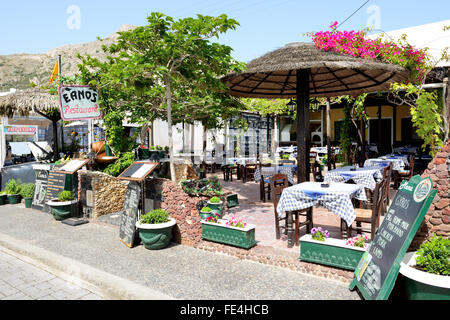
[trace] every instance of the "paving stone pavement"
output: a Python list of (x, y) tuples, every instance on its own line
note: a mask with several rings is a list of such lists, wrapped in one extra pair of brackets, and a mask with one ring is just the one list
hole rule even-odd
[(103, 300), (103, 298), (70, 282), (63, 280), (48, 272), (34, 266), (4, 252), (0, 250), (0, 300)]

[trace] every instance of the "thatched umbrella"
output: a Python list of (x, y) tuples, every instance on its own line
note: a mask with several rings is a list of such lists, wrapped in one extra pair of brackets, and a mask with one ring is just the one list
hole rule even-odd
[(401, 67), (376, 60), (357, 58), (347, 55), (324, 51), (319, 49), (312, 43), (289, 43), (282, 48), (266, 54), (248, 63), (246, 72), (239, 74), (231, 73), (221, 79), (226, 82), (231, 95), (238, 97), (265, 98), (297, 98), (297, 142), (298, 182), (309, 180), (309, 163), (307, 154), (309, 149), (309, 97), (331, 97), (345, 95), (357, 95), (367, 92), (374, 92), (380, 90), (387, 90), (391, 82), (399, 82), (408, 79), (408, 71)]
[[(37, 87), (33, 87), (4, 96), (0, 96), (0, 116), (4, 116), (12, 118), (14, 115), (18, 115), (22, 117), (27, 117), (30, 113), (35, 112), (52, 121), (53, 127), (53, 143), (54, 161), (58, 160), (57, 122), (61, 119), (59, 110), (59, 103), (57, 97), (49, 94), (47, 90), (41, 89)], [(56, 111), (54, 112), (48, 112), (50, 111)]]

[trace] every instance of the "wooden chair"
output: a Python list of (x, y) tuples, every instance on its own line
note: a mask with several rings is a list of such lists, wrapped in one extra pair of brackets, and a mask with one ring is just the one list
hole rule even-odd
[(330, 168), (333, 170), (334, 169), (336, 169), (336, 161), (335, 148), (333, 147), (332, 146), (330, 155), (327, 156), (327, 160), (330, 164)]
[(261, 174), (260, 185), (260, 200), (264, 202), (266, 202), (266, 197), (267, 195), (267, 199), (270, 200), (270, 179), (265, 179), (263, 175), (262, 167), (271, 167), (271, 165), (270, 163), (266, 164), (261, 164), (259, 161), (258, 166)]
[(254, 180), (254, 176), (256, 169), (256, 164), (246, 162), (244, 166), (240, 166), (242, 167), (241, 177), (243, 182)]
[[(274, 208), (275, 227), (276, 235), (276, 239), (280, 239), (281, 235), (280, 233), (280, 229), (284, 229), (284, 234), (287, 234), (287, 216), (286, 212), (283, 217), (279, 217), (277, 210), (278, 203), (283, 191), (288, 185), (288, 180), (287, 175), (283, 174), (276, 174), (269, 178), (270, 189), (272, 196)], [(306, 233), (310, 233), (313, 226), (312, 213), (312, 207), (292, 212), (294, 221), (295, 243), (296, 245), (300, 245), (299, 244), (300, 227), (306, 226), (307, 228)], [(305, 221), (300, 222), (300, 217), (306, 217)], [(284, 225), (280, 225), (280, 221), (284, 221)]]
[[(386, 180), (382, 180), (381, 182), (377, 183), (373, 193), (373, 204), (372, 209), (368, 209), (358, 208), (355, 209), (356, 215), (355, 221), (356, 225), (355, 227), (351, 226), (348, 226), (348, 236), (351, 237), (353, 230), (356, 230), (359, 235), (363, 232), (371, 234), (371, 240), (373, 240), (376, 232), (379, 226), (380, 218), (383, 208), (383, 203), (385, 196), (385, 186)], [(362, 223), (370, 224), (370, 229), (362, 226)]]
[(383, 204), (384, 205), (383, 212), (386, 212), (389, 205), (390, 199), (390, 194), (389, 196), (390, 190), (391, 179), (392, 173), (393, 163), (391, 163), (386, 167), (384, 168), (383, 175), (383, 180), (386, 180), (385, 187), (385, 198)]
[(415, 157), (413, 156), (411, 156), (408, 170), (398, 170), (394, 171), (394, 188), (397, 189), (403, 180), (410, 180), (413, 174), (414, 168), (414, 163)]
[(313, 172), (312, 170), (313, 176), (314, 183), (315, 182), (323, 182), (324, 180), (323, 173), (322, 175), (321, 164), (320, 166), (319, 162), (315, 161), (312, 166)]
[(311, 160), (309, 161), (311, 173), (314, 173), (314, 163), (316, 162), (317, 156), (317, 152), (311, 151), (310, 152), (309, 159)]
[(229, 180), (233, 181), (233, 174), (236, 174), (238, 177), (238, 166), (234, 164), (229, 164), (231, 165), (224, 165), (222, 168), (224, 179), (224, 181), (229, 181)]

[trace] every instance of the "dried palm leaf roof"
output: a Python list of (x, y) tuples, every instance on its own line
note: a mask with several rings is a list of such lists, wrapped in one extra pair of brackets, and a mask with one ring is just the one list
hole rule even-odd
[(36, 111), (43, 112), (56, 108), (59, 108), (59, 104), (58, 97), (49, 94), (47, 90), (42, 89), (35, 87), (12, 93), (4, 96), (0, 96), (0, 116), (13, 117), (15, 114), (23, 117), (29, 116), (29, 114)]
[(378, 60), (357, 58), (348, 55), (324, 51), (316, 48), (316, 44), (297, 42), (288, 44), (284, 47), (268, 53), (248, 63), (246, 72), (240, 74), (234, 73), (229, 74), (222, 78), (227, 84), (230, 89), (229, 93), (234, 96), (256, 98), (292, 98), (296, 96), (297, 85), (296, 80), (296, 70), (303, 69), (311, 69), (309, 84), (311, 97), (331, 97), (345, 95), (358, 95), (365, 92), (373, 92), (381, 90), (387, 90), (391, 82), (400, 82), (408, 79), (409, 72), (400, 66), (382, 62)]

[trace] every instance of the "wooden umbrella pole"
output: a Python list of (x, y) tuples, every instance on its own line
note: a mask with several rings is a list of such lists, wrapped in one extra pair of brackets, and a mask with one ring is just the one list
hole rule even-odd
[(297, 167), (298, 168), (297, 175), (298, 183), (309, 181), (309, 150), (308, 146), (309, 138), (308, 140), (309, 132), (309, 83), (310, 69), (300, 69), (296, 71), (296, 77), (297, 111)]
[(326, 98), (326, 125), (327, 145), (327, 160), (328, 170), (331, 170), (331, 113), (330, 98)]

